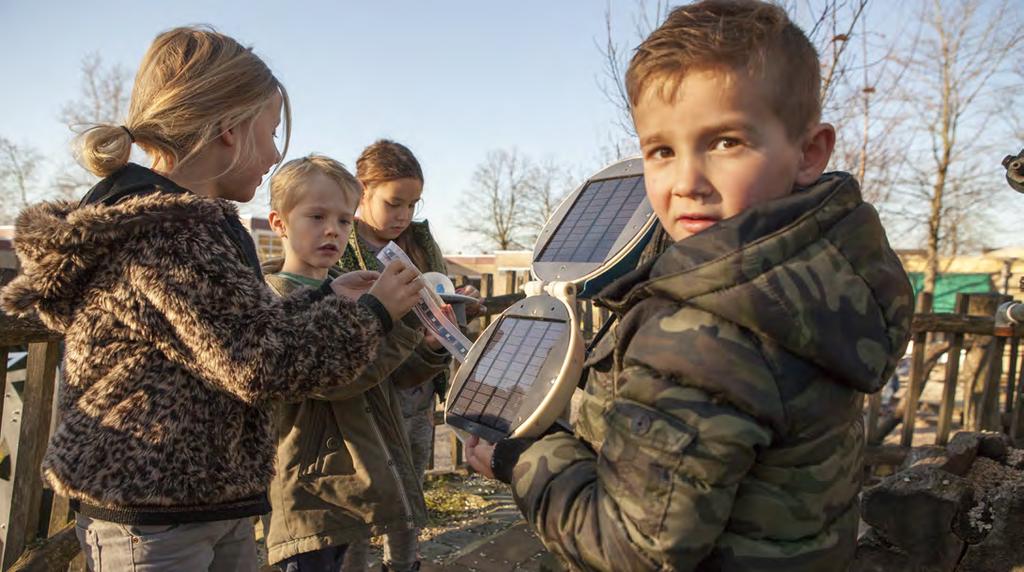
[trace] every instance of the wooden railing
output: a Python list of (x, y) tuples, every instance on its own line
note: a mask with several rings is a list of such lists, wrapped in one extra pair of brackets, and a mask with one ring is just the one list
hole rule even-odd
[[(909, 375), (899, 404), (887, 415), (882, 414), (879, 393), (869, 396), (866, 420), (869, 464), (894, 465), (899, 463), (912, 446), (924, 444), (946, 445), (954, 429), (1003, 431), (1020, 447), (1024, 442), (1024, 384), (1019, 383), (1024, 372), (1020, 370), (1020, 344), (1024, 329), (1018, 327), (996, 328), (995, 309), (1011, 297), (998, 294), (958, 294), (954, 313), (919, 313), (914, 316), (912, 327), (913, 342)], [(928, 383), (942, 383), (933, 440), (918, 433), (923, 394)], [(946, 364), (939, 381), (931, 374), (944, 356)], [(900, 429), (898, 444), (887, 438), (898, 425)], [(925, 297), (917, 305), (929, 305)]]
[[(13, 470), (3, 476), (2, 488), (9, 503), (7, 510), (0, 514), (0, 535), (3, 541), (0, 568), (7, 571), (37, 536), (50, 536), (68, 528), (69, 514), (67, 499), (55, 498), (44, 492), (40, 471), (40, 466), (50, 433), (58, 363), (61, 351), (60, 338), (36, 320), (15, 319), (0, 313), (0, 379), (5, 382), (4, 390), (0, 395), (0, 413), (6, 404), (12, 415), (3, 415), (2, 427), (18, 424), (17, 441), (0, 443), (6, 457), (0, 466), (11, 466)], [(8, 383), (7, 363), (11, 351), (27, 351), (23, 384)], [(4, 271), (0, 276), (0, 284), (4, 284), (12, 278), (12, 272)], [(5, 402), (16, 397), (16, 393), (20, 393), (20, 408)], [(50, 511), (44, 511), (44, 496), (49, 497)]]

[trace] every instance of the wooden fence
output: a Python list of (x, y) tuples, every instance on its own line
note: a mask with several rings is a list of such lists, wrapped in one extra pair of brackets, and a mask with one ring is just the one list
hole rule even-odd
[[(887, 413), (882, 413), (880, 394), (869, 395), (866, 422), (869, 464), (898, 465), (911, 446), (928, 444), (945, 445), (954, 429), (1000, 431), (1008, 434), (1017, 446), (1024, 445), (1024, 385), (1020, 381), (1024, 373), (1020, 357), (1021, 327), (997, 327), (994, 317), (996, 308), (1011, 297), (998, 294), (958, 294), (955, 313), (916, 313), (913, 320), (909, 376), (898, 404)], [(922, 429), (922, 397), (929, 383), (941, 385), (937, 414), (934, 420), (934, 438), (920, 432), (924, 429), (932, 431), (930, 422)], [(889, 436), (898, 425), (900, 429), (898, 442)], [(918, 302), (919, 308), (931, 306), (923, 296)], [(945, 370), (935, 369), (944, 358)], [(935, 404), (925, 403), (926, 408)]]

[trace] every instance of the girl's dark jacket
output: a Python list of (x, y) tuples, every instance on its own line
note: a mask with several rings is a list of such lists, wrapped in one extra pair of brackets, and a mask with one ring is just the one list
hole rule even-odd
[(321, 290), (302, 289), (293, 296), (278, 299), (263, 282), (251, 239), (241, 228), (234, 204), (195, 195), (144, 167), (129, 165), (97, 185), (80, 206), (65, 202), (43, 203), (26, 209), (17, 219), (15, 244), (24, 272), (3, 290), (0, 302), (6, 312), (20, 316), (35, 311), (48, 327), (65, 335), (66, 359), (59, 401), (60, 420), (42, 464), (43, 476), (55, 492), (79, 503), (82, 514), (130, 524), (156, 524), (234, 518), (267, 512), (266, 491), (274, 472), (275, 444), (267, 402), (323, 391), (352, 382), (376, 356), (382, 325), (372, 310)]

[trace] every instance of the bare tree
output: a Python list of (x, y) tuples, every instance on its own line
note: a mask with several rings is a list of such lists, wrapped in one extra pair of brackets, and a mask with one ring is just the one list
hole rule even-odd
[(3, 202), (3, 208), (0, 212), (0, 220), (5, 224), (12, 222), (15, 215), (32, 201), (37, 191), (35, 180), (38, 168), (41, 162), (41, 157), (35, 149), (26, 145), (20, 145), (0, 136), (0, 196)]
[[(908, 124), (912, 118), (897, 91), (907, 73), (907, 65), (893, 56), (899, 50), (911, 53), (915, 51), (920, 30), (911, 22), (889, 37), (872, 31), (868, 24), (868, 6), (854, 5), (850, 10), (858, 10), (859, 32), (843, 44), (859, 43), (860, 51), (843, 52), (849, 59), (844, 70), (837, 76), (833, 71), (827, 92), (823, 87), (823, 97), (827, 97), (823, 117), (836, 126), (837, 139), (832, 161), (833, 168), (850, 172), (860, 181), (865, 199), (879, 207), (884, 216), (898, 176), (907, 158), (906, 151), (910, 138)], [(833, 51), (832, 61), (836, 62), (838, 51)]]
[(522, 201), (524, 234), (528, 239), (528, 243), (533, 243), (548, 220), (562, 201), (575, 187), (575, 179), (568, 169), (558, 164), (552, 158), (537, 164), (529, 166), (529, 173), (525, 181)]
[[(998, 152), (991, 144), (1001, 126), (993, 120), (1005, 98), (1020, 98), (1019, 90), (1006, 83), (1016, 62), (1011, 60), (1016, 49), (1024, 43), (1024, 28), (1007, 0), (995, 2), (982, 0), (920, 0), (919, 15), (925, 27), (919, 49), (906, 59), (910, 81), (904, 82), (905, 101), (920, 113), (919, 143), (910, 150), (912, 156), (906, 165), (905, 193), (912, 199), (908, 213), (925, 231), (926, 262), (924, 291), (934, 292), (941, 254), (955, 254), (980, 229), (971, 224), (972, 216), (982, 203), (987, 165)], [(926, 205), (923, 209), (912, 208), (918, 204)]]
[[(95, 124), (119, 124), (126, 118), (130, 101), (131, 75), (128, 70), (119, 65), (106, 66), (97, 52), (84, 56), (81, 65), (81, 83), (79, 97), (65, 103), (59, 116), (60, 121), (77, 135)], [(76, 198), (95, 183), (95, 177), (75, 162), (69, 161), (58, 168), (54, 183), (58, 194), (65, 198)]]
[[(632, 119), (631, 108), (625, 85), (625, 74), (633, 51), (621, 43), (615, 36), (614, 19), (609, 2), (605, 11), (605, 39), (596, 45), (603, 59), (602, 75), (597, 79), (598, 86), (605, 98), (617, 111), (616, 125), (627, 138), (635, 139), (636, 135)], [(668, 12), (668, 2), (664, 0), (655, 0), (652, 7), (644, 0), (635, 0), (633, 19), (633, 40), (637, 45), (652, 32), (664, 19)]]
[(472, 187), (465, 192), (460, 207), (457, 226), (462, 230), (476, 235), (489, 245), (504, 250), (523, 247), (526, 230), (526, 216), (524, 212), (524, 200), (531, 174), (531, 163), (514, 150), (492, 150), (476, 169), (472, 178)]

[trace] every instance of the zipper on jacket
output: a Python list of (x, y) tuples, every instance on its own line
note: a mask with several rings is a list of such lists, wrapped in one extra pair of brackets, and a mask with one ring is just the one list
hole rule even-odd
[[(408, 523), (414, 522), (414, 515), (394, 459), (389, 449), (377, 424), (368, 401), (364, 396), (364, 403), (366, 403), (366, 409), (370, 423), (381, 447), (385, 454), (386, 461), (395, 479), (400, 495), (405, 512), (405, 516)], [(356, 237), (356, 243), (354, 249), (359, 265), (364, 270), (368, 269), (360, 245), (360, 240), (356, 226), (359, 223), (355, 223), (353, 227), (353, 231)], [(386, 397), (386, 394), (377, 387), (373, 389), (379, 392)], [(404, 426), (400, 424), (399, 429), (403, 431), (405, 430)]]
[(364, 397), (364, 402), (367, 403), (367, 410), (370, 423), (381, 447), (384, 452), (387, 464), (391, 470), (396, 482), (405, 512), (407, 522), (411, 522), (415, 519), (410, 504), (395, 462), (371, 411), (371, 407)]

